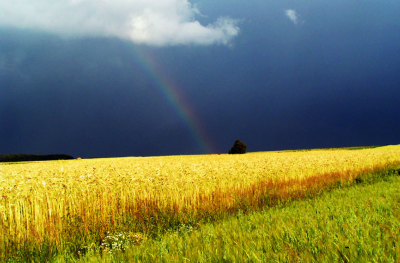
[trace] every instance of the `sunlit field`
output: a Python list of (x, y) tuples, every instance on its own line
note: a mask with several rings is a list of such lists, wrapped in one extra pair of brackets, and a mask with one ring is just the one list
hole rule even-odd
[[(115, 246), (106, 253), (100, 254), (91, 251), (76, 262), (214, 262), (374, 262), (399, 262), (400, 258), (400, 175), (371, 185), (361, 184), (351, 188), (336, 189), (311, 199), (293, 202), (245, 214), (239, 212), (222, 221), (214, 223), (206, 223), (195, 230), (189, 227), (183, 227), (169, 232), (158, 239), (138, 245), (134, 245), (122, 250), (123, 246)], [(58, 256), (58, 262), (67, 262), (72, 257), (67, 255)], [(121, 244), (123, 239), (119, 238), (117, 243)]]
[(283, 200), (302, 198), (339, 185), (344, 186), (364, 180), (359, 176), (386, 169), (400, 163), (400, 147), (353, 150), (323, 150), (249, 153), (244, 155), (210, 155), (188, 156), (142, 157), (38, 162), (7, 164), (0, 164), (0, 224), (1, 258), (29, 258), (44, 260), (57, 254), (67, 252), (79, 257), (94, 247), (106, 247), (107, 239), (118, 233), (125, 236), (130, 242), (139, 244), (147, 238), (153, 238), (171, 229), (176, 229), (185, 225), (194, 225), (199, 222), (213, 221), (238, 211), (249, 211), (276, 204)]

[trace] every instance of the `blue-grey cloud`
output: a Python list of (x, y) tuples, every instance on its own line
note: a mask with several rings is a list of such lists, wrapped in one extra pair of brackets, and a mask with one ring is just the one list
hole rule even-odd
[(196, 20), (196, 15), (200, 15), (200, 11), (195, 5), (191, 5), (187, 0), (56, 0), (43, 0), (39, 1), (25, 0), (16, 1), (6, 0), (0, 2), (0, 26), (4, 26), (28, 29), (40, 30), (67, 37), (93, 36), (116, 37), (123, 39), (128, 39), (136, 43), (160, 46), (194, 44), (202, 45), (221, 44), (227, 45), (239, 34), (238, 21), (230, 18), (220, 18), (215, 22), (205, 26)]

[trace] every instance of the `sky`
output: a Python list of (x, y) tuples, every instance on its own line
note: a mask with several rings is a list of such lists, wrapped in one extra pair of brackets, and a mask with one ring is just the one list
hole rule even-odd
[(395, 0), (379, 1), (375, 0), (333, 1), (312, 0), (296, 1), (254, 0), (250, 1), (226, 0), (215, 1), (204, 0), (0, 0), (0, 154), (18, 153), (37, 154), (68, 154), (76, 157), (89, 158), (227, 153), (237, 139), (246, 143), (249, 152), (316, 148), (400, 144), (400, 2)]

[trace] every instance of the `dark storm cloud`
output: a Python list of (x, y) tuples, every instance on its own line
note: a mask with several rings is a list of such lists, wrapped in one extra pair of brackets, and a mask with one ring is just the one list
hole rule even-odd
[[(39, 153), (54, 152), (69, 152), (84, 157), (134, 155), (169, 154), (164, 147), (170, 136), (168, 129), (176, 129), (182, 125), (176, 115), (169, 107), (136, 59), (130, 45), (113, 40), (80, 40), (72, 43), (48, 36), (40, 36), (44, 38), (37, 45), (28, 44), (23, 40), (18, 43), (12, 43), (19, 49), (24, 50), (24, 58), (13, 71), (2, 71), (1, 108), (0, 118), (1, 122), (2, 151)], [(191, 137), (176, 133), (183, 142), (190, 140), (185, 145), (192, 146)], [(18, 34), (4, 31), (5, 40), (18, 38)], [(12, 51), (2, 53), (13, 58)], [(157, 132), (161, 127), (167, 136)], [(173, 148), (170, 153), (179, 154)]]
[[(64, 40), (51, 35), (23, 30), (0, 29), (0, 119), (1, 153), (17, 152), (50, 154), (63, 153), (84, 157), (95, 157), (145, 155), (194, 154), (201, 152), (191, 131), (156, 86), (153, 76), (139, 63), (134, 50), (145, 51), (154, 58), (162, 70), (177, 83), (177, 88), (190, 104), (202, 127), (209, 134), (219, 152), (227, 152), (237, 138), (247, 144), (249, 151), (370, 145), (398, 144), (400, 131), (399, 116), (400, 78), (398, 74), (400, 67), (400, 37), (395, 32), (400, 32), (399, 4), (392, 2), (360, 1), (337, 1), (328, 3), (319, 1), (294, 2), (290, 1), (270, 2), (256, 1), (252, 4), (241, 1), (204, 2), (198, 4), (199, 9), (211, 17), (198, 17), (201, 24), (207, 24), (224, 15), (243, 19), (240, 25), (241, 33), (230, 48), (223, 46), (185, 46), (160, 48), (137, 46), (117, 39), (95, 38)], [(296, 27), (284, 11), (293, 9), (305, 23)]]
[[(297, 5), (296, 9), (307, 22), (301, 27), (290, 26), (283, 15), (274, 21), (270, 20), (270, 14), (277, 14), (289, 7), (284, 4), (272, 6), (270, 10), (252, 11), (249, 21), (242, 24), (242, 35), (234, 49), (234, 57), (227, 51), (208, 49), (198, 57), (218, 57), (214, 64), (219, 70), (208, 69), (209, 73), (208, 78), (198, 77), (195, 82), (199, 83), (197, 89), (193, 89), (196, 96), (202, 93), (209, 112), (207, 120), (213, 120), (213, 134), (219, 134), (220, 141), (227, 145), (237, 137), (248, 143), (251, 150), (280, 149), (398, 143), (399, 124), (393, 120), (398, 119), (399, 76), (398, 76), (400, 51), (398, 45), (399, 37), (392, 33), (399, 30), (399, 20), (396, 15), (399, 10), (399, 5), (376, 3), (342, 3), (338, 7), (336, 2), (329, 4)], [(196, 63), (187, 71), (195, 72), (200, 71)], [(226, 127), (225, 132), (218, 132), (218, 126)], [(246, 11), (247, 5), (240, 9)]]

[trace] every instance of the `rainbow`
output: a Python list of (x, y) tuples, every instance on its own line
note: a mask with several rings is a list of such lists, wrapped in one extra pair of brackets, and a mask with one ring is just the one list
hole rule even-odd
[(198, 145), (200, 152), (204, 154), (217, 153), (216, 149), (213, 144), (206, 131), (202, 126), (200, 121), (189, 104), (172, 79), (168, 77), (166, 73), (161, 71), (155, 59), (150, 55), (135, 48), (136, 57), (139, 63), (150, 76), (153, 82), (153, 83), (165, 98), (173, 109), (183, 122), (190, 132)]

